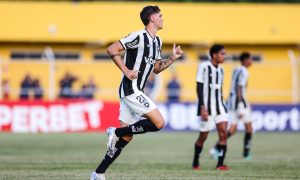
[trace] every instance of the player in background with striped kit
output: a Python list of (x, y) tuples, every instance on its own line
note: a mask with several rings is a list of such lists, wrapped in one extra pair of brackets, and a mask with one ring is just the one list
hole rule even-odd
[[(250, 153), (251, 143), (253, 128), (252, 129), (251, 108), (250, 104), (248, 101), (246, 95), (248, 81), (249, 75), (248, 69), (252, 63), (252, 58), (250, 52), (243, 52), (240, 56), (241, 65), (235, 68), (232, 75), (230, 92), (227, 104), (230, 120), (230, 127), (226, 134), (228, 138), (232, 136), (236, 131), (238, 122), (239, 121), (243, 122), (245, 127), (245, 131), (243, 151), (243, 157), (247, 160), (253, 159)], [(217, 152), (216, 146), (210, 150), (210, 153), (213, 158), (217, 158)]]
[(194, 147), (195, 149), (192, 167), (195, 170), (199, 170), (201, 169), (199, 161), (199, 158), (203, 148), (204, 143), (207, 138), (210, 131), (216, 126), (219, 137), (219, 141), (217, 145), (218, 155), (218, 162), (215, 170), (229, 170), (228, 166), (224, 165), (224, 161), (227, 149), (227, 138), (226, 134), (228, 118), (227, 109), (223, 101), (223, 94), (222, 90), (224, 77), (224, 69), (219, 65), (225, 61), (226, 52), (224, 46), (216, 44), (211, 47), (209, 52), (211, 57), (210, 61), (203, 62), (199, 64), (197, 75), (197, 84), (198, 106), (198, 116), (200, 116), (200, 131), (199, 136), (195, 143)]

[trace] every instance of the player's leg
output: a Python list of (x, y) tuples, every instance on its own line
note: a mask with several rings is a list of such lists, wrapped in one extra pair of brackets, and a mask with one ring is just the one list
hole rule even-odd
[[(217, 142), (213, 148), (211, 148), (209, 152), (212, 158), (214, 159), (218, 159), (219, 155), (219, 152), (218, 147), (220, 144), (220, 143), (218, 140)], [(237, 129), (237, 124), (231, 124), (229, 130), (227, 130), (227, 139), (233, 135), (234, 135)]]
[(243, 157), (246, 159), (251, 159), (250, 152), (251, 145), (252, 133), (253, 132), (251, 116), (251, 109), (249, 104), (246, 109), (244, 111), (243, 119), (242, 119), (244, 123), (245, 127), (244, 145), (243, 152)]
[[(107, 169), (115, 160), (120, 154), (123, 148), (132, 140), (133, 136), (132, 135), (129, 135), (119, 138), (115, 145), (115, 150), (113, 153), (109, 150), (108, 149), (102, 161), (97, 168), (91, 175), (91, 176), (90, 180), (105, 180), (105, 172)], [(120, 122), (120, 127), (125, 127), (129, 125), (121, 121)]]
[[(229, 114), (229, 116), (231, 120), (229, 124), (230, 127), (229, 128), (227, 131), (227, 139), (233, 135), (234, 135), (237, 129), (238, 118), (237, 117), (235, 112), (234, 111), (230, 111)], [(220, 143), (219, 142), (218, 140), (217, 142), (213, 148), (211, 148), (209, 152), (212, 158), (214, 159), (218, 159), (219, 155), (218, 147)]]
[(118, 128), (115, 131), (115, 133), (117, 137), (121, 137), (126, 135), (141, 134), (148, 132), (153, 132), (158, 131), (164, 127), (164, 120), (161, 114), (157, 108), (145, 114), (146, 119), (141, 120), (133, 124), (126, 127)]
[(207, 118), (209, 119), (205, 121), (200, 119), (201, 120), (200, 125), (200, 132), (198, 137), (194, 145), (194, 155), (193, 159), (192, 166), (194, 170), (199, 170), (200, 168), (199, 158), (203, 148), (204, 143), (206, 140), (210, 131), (213, 129), (213, 124), (214, 124), (212, 115)]
[(199, 161), (199, 157), (202, 151), (204, 143), (208, 136), (209, 132), (209, 131), (205, 132), (200, 132), (198, 137), (195, 143), (194, 148), (194, 155), (193, 159), (192, 166), (194, 170), (199, 170), (200, 168), (199, 163), (200, 165)]
[(227, 117), (221, 115), (216, 117), (216, 126), (219, 137), (219, 142), (217, 146), (218, 154), (219, 152), (218, 160), (216, 168), (218, 170), (226, 170), (230, 169), (228, 167), (224, 165), (224, 160), (226, 155), (227, 147), (227, 125), (228, 123), (226, 119), (223, 119)]
[(251, 158), (250, 155), (251, 142), (253, 129), (252, 127), (252, 123), (250, 122), (246, 123), (245, 124), (245, 131), (244, 142), (243, 157), (247, 159), (248, 158), (250, 159)]
[[(108, 138), (108, 144), (107, 142), (108, 149), (102, 161), (96, 170), (96, 171), (91, 174), (91, 180), (101, 179), (105, 179), (105, 175), (104, 174), (109, 165), (113, 163), (115, 159), (119, 156), (122, 150), (132, 139), (132, 135), (128, 135), (120, 137), (117, 137), (114, 132), (115, 128), (108, 128), (107, 132)], [(128, 105), (121, 100), (120, 103), (120, 112), (119, 117), (120, 123), (120, 127), (128, 127), (128, 125), (132, 124), (138, 121), (139, 120), (139, 116), (132, 112)]]

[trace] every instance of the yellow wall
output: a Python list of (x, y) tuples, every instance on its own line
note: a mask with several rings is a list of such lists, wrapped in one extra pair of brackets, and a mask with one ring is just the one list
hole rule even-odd
[[(300, 4), (220, 4), (186, 3), (154, 3), (159, 5), (162, 10), (165, 23), (164, 29), (158, 34), (163, 38), (164, 42), (169, 43), (175, 42), (193, 44), (209, 44), (214, 42), (234, 44), (234, 43), (247, 44), (273, 44), (277, 43), (294, 44), (300, 44)], [(150, 3), (90, 2), (80, 3), (74, 4), (70, 2), (26, 2), (18, 1), (16, 2), (0, 2), (0, 21), (2, 25), (0, 29), (0, 41), (5, 41), (54, 42), (100, 42), (105, 43), (114, 41), (125, 36), (130, 32), (143, 28), (139, 18), (139, 13), (142, 8)], [(56, 26), (56, 32), (50, 33), (49, 28)]]

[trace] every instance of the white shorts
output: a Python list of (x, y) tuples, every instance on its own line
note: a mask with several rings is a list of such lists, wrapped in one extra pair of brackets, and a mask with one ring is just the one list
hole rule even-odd
[(145, 119), (141, 116), (148, 113), (156, 108), (156, 106), (149, 97), (147, 97), (144, 93), (140, 91), (120, 99), (120, 109), (119, 120), (120, 120), (125, 123), (130, 125), (142, 119)]
[(217, 124), (223, 122), (228, 122), (228, 114), (226, 113), (227, 114), (213, 115), (208, 116), (208, 120), (207, 121), (203, 121), (200, 116), (201, 123), (200, 121), (200, 132), (206, 132), (210, 131), (214, 129), (216, 123)]
[(248, 107), (241, 110), (240, 113), (242, 115), (243, 115), (241, 119), (238, 118), (239, 114), (239, 112), (237, 111), (229, 111), (229, 113), (230, 123), (235, 125), (240, 121), (244, 123), (250, 123), (252, 122), (251, 115), (251, 109), (248, 105)]

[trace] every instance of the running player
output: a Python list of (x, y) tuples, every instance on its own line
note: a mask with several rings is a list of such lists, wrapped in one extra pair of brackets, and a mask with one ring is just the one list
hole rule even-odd
[[(146, 82), (149, 76), (152, 71), (157, 74), (169, 67), (177, 59), (182, 56), (183, 52), (180, 47), (174, 44), (172, 54), (167, 60), (161, 60), (161, 54), (162, 42), (160, 38), (156, 35), (157, 31), (163, 28), (163, 21), (162, 14), (158, 6), (145, 6), (139, 15), (145, 27), (145, 29), (132, 33), (108, 47), (107, 51), (117, 66), (123, 73), (123, 77), (119, 88), (120, 104), (120, 112), (119, 119), (121, 128), (108, 128), (107, 132), (108, 136), (108, 150), (104, 158), (96, 170), (91, 175), (91, 180), (105, 179), (105, 171), (114, 160), (118, 157), (122, 150), (132, 139), (134, 134), (142, 134), (148, 132), (153, 132), (158, 131), (163, 128), (165, 122), (160, 112), (150, 98), (145, 95), (143, 91)], [(121, 57), (121, 52), (125, 50), (124, 61)]]

